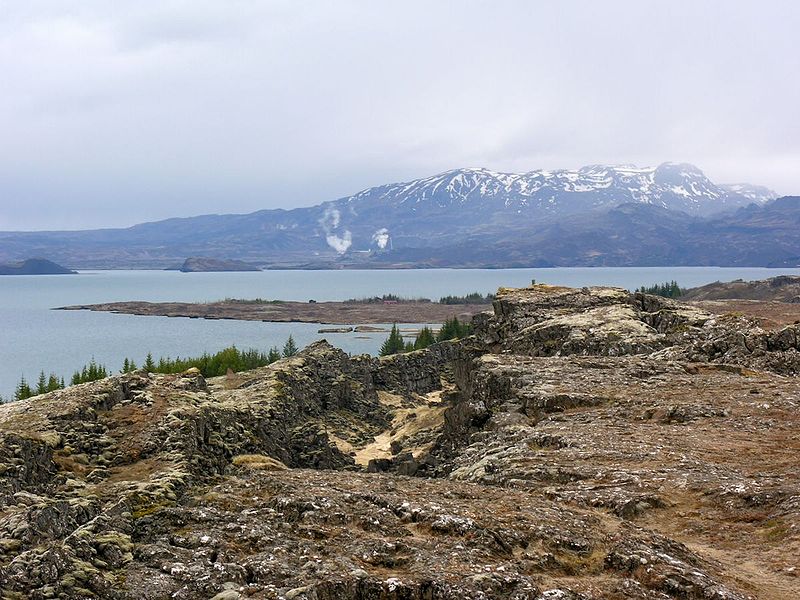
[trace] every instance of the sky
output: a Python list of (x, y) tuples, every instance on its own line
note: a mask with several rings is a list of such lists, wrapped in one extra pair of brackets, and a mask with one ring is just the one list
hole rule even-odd
[(648, 166), (667, 161), (692, 162), (718, 183), (747, 182), (769, 186), (780, 194), (800, 194), (800, 55), (797, 48), (800, 3), (795, 0), (604, 0), (422, 0), (303, 0), (163, 0), (157, 2), (90, 0), (0, 0), (0, 230), (75, 229), (124, 226), (171, 217), (306, 206), (348, 195), (374, 185), (417, 178), (460, 167), (482, 167), (509, 172), (627, 163)]

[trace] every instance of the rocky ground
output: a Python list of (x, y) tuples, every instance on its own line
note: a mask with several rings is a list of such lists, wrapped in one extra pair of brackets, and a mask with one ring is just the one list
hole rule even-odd
[(267, 368), (206, 381), (196, 371), (173, 377), (135, 372), (0, 407), (0, 588), (3, 598), (247, 598), (344, 600), (670, 598), (699, 599), (800, 598), (800, 378), (800, 325), (767, 328), (741, 314), (714, 315), (695, 306), (611, 288), (538, 287), (499, 291), (493, 312), (475, 316), (475, 337), (387, 358), (351, 357), (321, 341)]

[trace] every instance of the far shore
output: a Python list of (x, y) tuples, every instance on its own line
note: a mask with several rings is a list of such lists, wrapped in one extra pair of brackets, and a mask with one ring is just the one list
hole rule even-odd
[(434, 302), (403, 301), (399, 302), (309, 302), (225, 300), (211, 303), (150, 302), (134, 301), (68, 306), (60, 307), (55, 310), (85, 310), (135, 315), (198, 318), (216, 320), (222, 319), (273, 322), (293, 322), (344, 325), (400, 323), (441, 323), (454, 317), (465, 320), (480, 312), (491, 310), (491, 304), (442, 304)]

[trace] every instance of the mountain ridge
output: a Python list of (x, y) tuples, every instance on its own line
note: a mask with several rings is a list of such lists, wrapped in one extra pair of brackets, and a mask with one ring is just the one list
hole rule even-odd
[[(627, 250), (629, 256), (613, 258), (626, 248), (614, 246), (614, 234), (601, 245), (612, 249), (600, 250), (591, 247), (601, 224), (614, 219), (619, 206), (653, 207), (649, 218), (656, 221), (669, 214), (667, 221), (684, 224), (702, 221), (710, 232), (718, 220), (742, 218), (751, 220), (749, 228), (766, 235), (753, 219), (777, 200), (774, 191), (750, 184), (715, 185), (700, 169), (685, 163), (663, 163), (657, 167), (591, 165), (577, 170), (538, 170), (520, 174), (506, 173), (479, 168), (457, 169), (414, 180), (372, 187), (357, 193), (309, 207), (261, 210), (246, 214), (199, 215), (138, 224), (128, 228), (62, 232), (0, 232), (0, 262), (37, 254), (84, 268), (163, 268), (191, 256), (243, 260), (271, 268), (329, 268), (446, 265), (451, 266), (529, 266), (550, 263), (572, 265), (620, 263), (641, 264), (652, 262), (651, 257)], [(482, 261), (479, 255), (467, 262), (457, 254), (443, 257), (441, 249), (454, 249), (471, 243), (470, 252), (510, 246), (515, 260)], [(531, 248), (530, 240), (548, 231), (559, 233), (558, 245), (571, 244), (574, 251), (555, 257), (547, 247)], [(682, 257), (683, 264), (725, 264), (733, 260), (721, 253), (717, 256)], [(770, 253), (769, 262), (791, 258), (782, 250)], [(665, 240), (686, 237), (680, 229), (659, 236)], [(638, 239), (635, 231), (611, 232), (628, 239)], [(644, 228), (662, 228), (655, 221)], [(762, 264), (760, 255), (749, 264)], [(605, 256), (591, 258), (598, 251)]]

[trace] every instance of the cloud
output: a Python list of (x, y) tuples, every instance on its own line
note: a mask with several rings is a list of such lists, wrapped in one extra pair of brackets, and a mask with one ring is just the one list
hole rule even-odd
[(547, 2), (511, 0), (502, 3), (410, 0), (403, 2), (249, 0), (166, 0), (154, 6), (132, 0), (69, 2), (6, 2), (0, 22), (0, 132), (0, 223), (9, 228), (120, 226), (174, 216), (306, 206), (352, 194), (369, 186), (412, 179), (458, 167), (481, 166), (502, 171), (576, 167), (596, 163), (658, 164), (666, 160), (694, 162), (716, 182), (743, 181), (766, 185), (783, 194), (800, 192), (800, 171), (795, 167), (800, 151), (800, 78), (786, 75), (800, 70), (795, 34), (800, 27), (800, 3), (788, 1), (701, 3), (691, 0), (651, 3), (638, 0)]
[(385, 249), (390, 240), (389, 231), (387, 228), (381, 228), (374, 233), (372, 237), (372, 241), (377, 244), (380, 249)]

